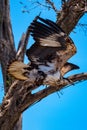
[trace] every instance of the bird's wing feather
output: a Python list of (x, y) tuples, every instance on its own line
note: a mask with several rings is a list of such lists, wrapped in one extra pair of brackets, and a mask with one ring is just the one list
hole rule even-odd
[(65, 50), (66, 46), (65, 41), (66, 43), (66, 35), (62, 29), (55, 23), (47, 19), (45, 20), (39, 17), (38, 20), (34, 20), (31, 24), (29, 28), (32, 36), (34, 37), (32, 38), (36, 41), (35, 42), (28, 50), (27, 48), (26, 54), (29, 60), (33, 62), (35, 62), (39, 60), (39, 62), (46, 61), (47, 61), (49, 57), (50, 61), (52, 59), (55, 57), (57, 51), (60, 50)]
[(73, 42), (57, 24), (50, 20), (46, 19), (46, 20), (39, 17), (38, 16), (38, 20), (34, 20), (31, 24), (29, 30), (30, 28), (31, 36), (32, 34), (34, 41), (35, 39), (35, 43), (28, 49), (27, 48), (26, 54), (28, 58), (30, 61), (38, 64), (49, 60), (51, 61), (52, 60), (57, 56), (56, 60), (57, 60), (57, 58), (59, 63), (61, 61), (60, 65), (58, 62), (59, 65), (59, 67), (62, 62), (62, 66), (61, 64), (62, 67), (70, 57), (76, 53), (76, 48)]
[[(59, 70), (62, 74), (63, 75), (69, 71), (73, 69), (79, 68), (74, 65), (67, 63), (66, 63), (69, 58), (76, 53), (76, 48), (73, 42), (64, 32), (57, 24), (47, 19), (46, 20), (39, 17), (38, 16), (38, 20), (34, 20), (31, 24), (29, 28), (30, 30), (31, 36), (32, 34), (34, 41), (35, 39), (35, 43), (27, 50), (26, 54), (33, 65), (35, 65), (39, 67), (39, 65), (50, 66), (50, 68), (52, 68), (51, 65), (53, 65), (53, 71), (57, 71), (57, 69), (59, 73)], [(8, 71), (9, 73), (18, 79), (22, 80), (26, 80), (28, 78), (25, 74), (26, 72), (28, 73), (29, 66), (26, 65), (18, 61), (19, 62), (14, 62), (9, 66)], [(45, 71), (43, 70), (42, 70), (43, 72)]]
[(31, 34), (36, 42), (42, 46), (47, 46), (51, 47), (49, 46), (56, 47), (63, 47), (65, 46), (64, 42), (65, 44), (65, 39), (63, 39), (67, 36), (66, 35), (62, 29), (55, 23), (47, 19), (46, 20), (39, 17), (39, 19), (38, 17), (39, 21), (34, 20), (31, 24), (29, 29), (30, 29)]

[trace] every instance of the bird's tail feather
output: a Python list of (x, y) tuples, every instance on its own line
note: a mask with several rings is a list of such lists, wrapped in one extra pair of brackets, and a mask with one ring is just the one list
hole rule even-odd
[(26, 69), (30, 66), (28, 65), (27, 65), (20, 61), (15, 61), (13, 62), (8, 66), (8, 70), (9, 74), (10, 74), (17, 79), (22, 80), (27, 80), (29, 78), (23, 74), (25, 73), (29, 70)]

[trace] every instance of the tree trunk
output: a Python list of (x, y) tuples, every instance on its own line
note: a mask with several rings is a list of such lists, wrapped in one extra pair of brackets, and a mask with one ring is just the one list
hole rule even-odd
[[(12, 29), (10, 18), (10, 13), (9, 0), (0, 0), (0, 60), (2, 69), (3, 77), (4, 86), (5, 94), (7, 93), (9, 88), (13, 81), (13, 80), (9, 75), (7, 72), (7, 68), (10, 62), (14, 59), (15, 59), (16, 51), (15, 52), (14, 39)], [(21, 115), (17, 123), (15, 124), (14, 129), (15, 130), (22, 130), (21, 123)], [(4, 127), (3, 130), (5, 130)]]
[[(18, 50), (16, 53), (14, 42), (14, 38), (13, 36), (9, 11), (10, 13), (9, 6), (9, 0), (0, 0), (0, 61), (2, 69), (5, 94), (5, 95), (4, 99), (0, 107), (0, 130), (21, 130), (22, 126), (21, 121), (21, 113), (33, 104), (37, 102), (50, 94), (59, 90), (63, 88), (67, 85), (69, 84), (69, 82), (65, 80), (61, 80), (56, 87), (48, 85), (50, 86), (44, 89), (33, 94), (32, 95), (32, 90), (33, 90), (43, 84), (43, 83), (40, 78), (39, 80), (39, 84), (38, 84), (30, 79), (31, 80), (25, 81), (20, 81), (16, 80), (10, 76), (7, 72), (7, 68), (10, 62), (11, 63), (15, 59), (23, 61), (24, 55), (28, 41), (29, 35), (29, 30), (27, 29), (26, 33), (22, 35), (22, 37), (19, 44)], [(77, 23), (80, 18), (84, 15), (85, 9), (85, 0), (68, 0), (68, 1), (64, 3), (62, 9), (57, 15), (57, 24), (62, 27), (67, 34), (69, 34), (73, 29)], [(78, 74), (67, 77), (70, 80), (74, 83), (75, 82), (83, 80), (87, 80), (87, 73), (80, 73), (82, 74)], [(50, 0), (48, 0), (49, 3)], [(53, 5), (52, 2), (51, 5)]]

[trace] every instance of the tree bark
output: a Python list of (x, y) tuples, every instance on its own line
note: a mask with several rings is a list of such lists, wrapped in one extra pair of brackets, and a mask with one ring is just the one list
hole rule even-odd
[[(3, 79), (4, 87), (5, 94), (7, 93), (10, 86), (14, 80), (11, 77), (7, 72), (7, 68), (10, 62), (12, 62), (13, 59), (14, 61), (16, 54), (14, 40), (12, 29), (11, 23), (10, 20), (10, 13), (9, 0), (0, 0), (0, 61), (3, 75)], [(17, 123), (17, 124), (14, 125), (14, 130), (21, 130), (22, 127), (21, 126), (21, 116), (20, 119)], [(3, 130), (5, 130), (5, 129), (4, 127)], [(18, 125), (19, 123), (20, 125)], [(6, 129), (7, 130), (7, 127)]]
[(57, 18), (57, 24), (61, 26), (66, 33), (68, 34), (74, 29), (77, 24), (79, 20), (84, 14), (86, 11), (86, 7), (85, 9), (86, 5), (86, 2), (87, 4), (86, 0), (69, 0), (62, 5), (62, 10), (58, 13)]
[(10, 62), (15, 58), (16, 53), (14, 43), (14, 39), (13, 35), (12, 30), (10, 19), (9, 8), (9, 0), (0, 0), (0, 59), (2, 70), (3, 75), (3, 79), (4, 85), (5, 93), (7, 92), (12, 82), (12, 80), (10, 76), (8, 75), (7, 71), (7, 67)]
[[(0, 118), (0, 122), (1, 130), (13, 130), (13, 127), (16, 122), (19, 118), (22, 112), (32, 105), (33, 104), (39, 101), (50, 94), (64, 88), (65, 86), (70, 85), (68, 81), (68, 80), (64, 79), (66, 80), (61, 80), (56, 86), (52, 86), (46, 87), (46, 88), (42, 90), (37, 92), (38, 93), (32, 93), (33, 90), (38, 87), (35, 83), (33, 84), (29, 82), (33, 79), (30, 79), (30, 81), (21, 82), (16, 80), (12, 85), (9, 90), (4, 99), (1, 107)], [(87, 73), (81, 73), (83, 74), (72, 75), (74, 76), (67, 77), (71, 82), (72, 80), (72, 83), (84, 80), (87, 80)], [(8, 123), (9, 125), (9, 126), (7, 125)]]
[[(43, 84), (43, 81), (40, 79), (38, 79), (39, 83), (32, 81), (32, 79), (31, 79), (27, 81), (20, 81), (16, 80), (10, 76), (7, 72), (7, 68), (10, 62), (11, 63), (15, 59), (23, 61), (24, 57), (24, 54), (26, 50), (26, 46), (28, 42), (29, 34), (29, 30), (27, 29), (26, 33), (22, 35), (18, 49), (17, 53), (15, 50), (14, 41), (10, 19), (9, 8), (9, 0), (0, 0), (0, 60), (2, 69), (4, 84), (5, 92), (5, 96), (3, 101), (0, 107), (0, 129), (3, 130), (14, 130), (12, 129), (18, 130), (22, 130), (16, 126), (18, 125), (15, 125), (19, 119), (20, 119), (21, 113), (33, 104), (44, 98), (50, 94), (59, 90), (70, 84), (69, 83), (68, 80), (60, 80), (60, 82), (55, 86), (51, 86), (51, 84), (46, 88), (42, 90), (35, 93), (32, 93), (34, 89), (39, 87), (39, 86)], [(57, 24), (61, 26), (68, 35), (72, 30), (73, 30), (77, 23), (80, 18), (84, 15), (85, 9), (85, 0), (68, 0), (67, 2), (63, 4), (62, 9), (57, 15)], [(73, 83), (84, 80), (87, 80), (87, 73), (81, 73), (83, 74), (79, 74), (73, 75), (66, 78), (69, 79)]]

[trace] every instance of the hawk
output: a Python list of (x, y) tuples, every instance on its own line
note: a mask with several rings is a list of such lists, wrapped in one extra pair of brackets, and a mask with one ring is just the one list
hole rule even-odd
[(62, 28), (61, 28), (54, 22), (48, 19), (44, 19), (38, 16), (30, 25), (29, 29), (30, 33), (34, 40), (35, 41), (33, 45), (26, 51), (26, 55), (30, 61), (29, 65), (28, 63), (27, 65), (19, 61), (15, 61), (10, 64), (8, 70), (9, 73), (16, 78), (20, 80), (26, 80), (30, 78), (31, 79), (35, 79), (39, 76), (43, 76), (44, 78), (43, 84), (54, 84), (58, 82), (63, 76), (64, 74), (74, 69), (78, 69), (79, 68), (78, 66), (71, 63), (67, 62), (69, 58), (71, 58), (76, 52), (76, 48), (73, 42), (69, 36), (64, 32)]

